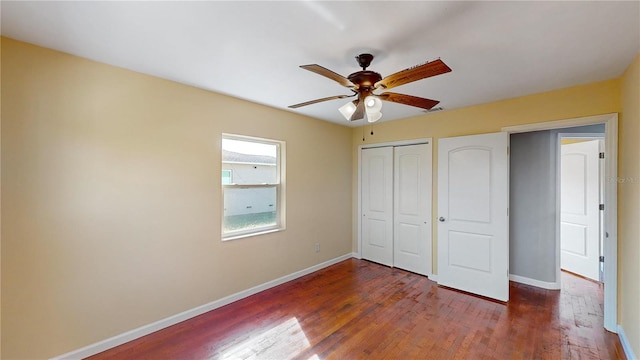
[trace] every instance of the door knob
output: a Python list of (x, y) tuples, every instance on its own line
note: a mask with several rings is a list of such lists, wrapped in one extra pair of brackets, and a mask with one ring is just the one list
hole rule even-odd
[(444, 217), (440, 217), (439, 220), (441, 222), (445, 222), (445, 218)]

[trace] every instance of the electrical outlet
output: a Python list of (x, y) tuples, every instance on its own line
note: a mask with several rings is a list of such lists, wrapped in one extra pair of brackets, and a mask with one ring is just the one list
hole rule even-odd
[(321, 244), (317, 243), (315, 245), (315, 250), (316, 254), (318, 252), (320, 252), (320, 245)]

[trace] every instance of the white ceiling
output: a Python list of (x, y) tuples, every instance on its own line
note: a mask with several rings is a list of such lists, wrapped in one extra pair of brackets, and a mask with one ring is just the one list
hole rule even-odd
[[(380, 73), (383, 77), (400, 70), (438, 58), (451, 67), (452, 72), (401, 86), (392, 91), (438, 100), (445, 110), (618, 77), (640, 52), (640, 1), (616, 2), (609, 1), (529, 2), (385, 1), (357, 2), (287, 1), (115, 2), (1, 1), (1, 35), (79, 56), (321, 119), (357, 127), (363, 120), (348, 124), (337, 110), (347, 99), (329, 101), (291, 110), (288, 105), (319, 98), (352, 93), (337, 83), (298, 67), (303, 64), (318, 64), (345, 76), (360, 69), (354, 57), (364, 51), (376, 56), (369, 69)], [(383, 106), (383, 121), (423, 115), (423, 109), (386, 102)]]

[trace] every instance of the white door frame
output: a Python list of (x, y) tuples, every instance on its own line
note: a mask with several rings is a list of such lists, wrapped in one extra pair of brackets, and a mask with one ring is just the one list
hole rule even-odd
[[(358, 247), (355, 253), (355, 257), (362, 260), (362, 223), (361, 188), (362, 174), (361, 170), (362, 162), (362, 154), (361, 156), (362, 149), (379, 147), (400, 146), (424, 144), (433, 144), (432, 138), (421, 138), (417, 139), (378, 143), (364, 144), (358, 146), (357, 157), (357, 245)], [(429, 271), (429, 278), (431, 278), (433, 271), (433, 267)], [(433, 240), (431, 245), (433, 248)]]
[[(605, 203), (604, 226), (607, 237), (604, 244), (605, 267), (604, 280), (604, 326), (606, 330), (617, 333), (617, 270), (618, 266), (617, 255), (617, 196), (618, 134), (618, 113), (607, 114), (531, 124), (504, 127), (500, 129), (511, 134), (544, 130), (549, 130), (605, 123), (605, 154), (607, 160), (605, 164), (605, 180), (604, 189)], [(559, 242), (559, 228), (556, 228), (556, 241), (557, 247)], [(559, 215), (559, 202), (556, 202), (557, 211)]]

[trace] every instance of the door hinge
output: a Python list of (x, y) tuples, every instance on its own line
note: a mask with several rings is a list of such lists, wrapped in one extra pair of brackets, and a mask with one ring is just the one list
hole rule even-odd
[(599, 154), (599, 158), (602, 159), (606, 158), (605, 157), (605, 153), (604, 152), (600, 152)]
[(603, 204), (599, 204), (599, 210), (605, 210), (605, 205)]
[(600, 262), (604, 262), (604, 256), (600, 256), (599, 259)]

